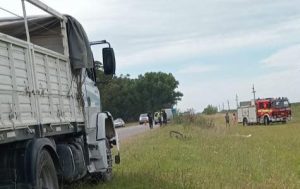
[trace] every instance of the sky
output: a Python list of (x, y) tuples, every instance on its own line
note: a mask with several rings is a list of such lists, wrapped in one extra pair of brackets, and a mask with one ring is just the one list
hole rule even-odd
[[(175, 107), (183, 111), (192, 108), (200, 112), (209, 104), (222, 108), (223, 104), (227, 110), (227, 100), (231, 108), (236, 108), (236, 94), (240, 102), (252, 99), (251, 87), (254, 83), (257, 97), (288, 97), (291, 102), (300, 102), (300, 0), (184, 0), (87, 0), (83, 1), (63, 0), (47, 0), (47, 5), (63, 13), (72, 15), (79, 20), (85, 29), (90, 40), (100, 40), (105, 39), (110, 41), (115, 51), (117, 64), (117, 74), (130, 74), (132, 78), (150, 71), (172, 73), (179, 82), (179, 90), (184, 94), (183, 98)], [(13, 12), (21, 14), (21, 7), (20, 0), (1, 0), (0, 7), (5, 8)], [(27, 5), (29, 14), (42, 14), (35, 9)], [(0, 9), (0, 15), (6, 15)]]

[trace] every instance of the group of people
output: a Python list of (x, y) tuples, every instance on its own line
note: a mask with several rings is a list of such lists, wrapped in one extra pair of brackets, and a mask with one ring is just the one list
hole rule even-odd
[[(165, 111), (166, 110), (161, 110), (163, 111), (158, 112), (157, 117), (159, 125), (162, 126), (164, 123), (166, 126), (167, 122), (167, 115)], [(153, 127), (153, 124), (154, 120), (152, 119), (154, 119), (150, 111), (147, 115), (148, 116), (148, 120), (150, 129), (154, 128)]]
[[(228, 112), (226, 112), (225, 117), (226, 127), (230, 127), (230, 117)], [(237, 123), (237, 118), (235, 113), (233, 113), (232, 116), (232, 121), (233, 125), (236, 125)]]

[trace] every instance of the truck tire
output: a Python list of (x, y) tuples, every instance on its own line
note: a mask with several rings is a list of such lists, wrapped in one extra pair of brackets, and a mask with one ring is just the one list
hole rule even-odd
[(49, 153), (46, 149), (43, 149), (40, 153), (37, 158), (36, 167), (36, 187), (34, 188), (41, 189), (59, 189), (59, 187), (57, 175), (55, 167), (52, 159), (50, 154)]
[(265, 126), (269, 125), (270, 121), (269, 123), (269, 119), (266, 115), (264, 118), (264, 124)]
[(248, 124), (247, 118), (244, 118), (243, 121), (243, 126), (247, 126)]

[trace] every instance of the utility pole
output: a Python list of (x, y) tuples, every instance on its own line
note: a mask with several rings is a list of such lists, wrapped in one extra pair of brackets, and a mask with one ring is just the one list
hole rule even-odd
[(254, 104), (255, 102), (256, 96), (255, 95), (256, 91), (255, 90), (254, 85), (253, 83), (252, 91), (254, 98)]
[(237, 109), (239, 106), (238, 99), (238, 95), (236, 93), (236, 103)]
[(219, 112), (221, 112), (221, 107), (219, 103), (218, 108), (219, 106)]
[(228, 107), (228, 111), (230, 111), (230, 107), (229, 100), (227, 100)]
[(222, 103), (223, 109), (222, 109), (224, 112), (224, 102)]

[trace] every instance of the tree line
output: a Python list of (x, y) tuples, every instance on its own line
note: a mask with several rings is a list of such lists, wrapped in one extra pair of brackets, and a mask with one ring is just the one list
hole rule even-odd
[(114, 76), (113, 78), (109, 78), (109, 76), (105, 76), (102, 71), (98, 70), (97, 72), (97, 76), (100, 82), (96, 85), (101, 89), (101, 99), (102, 111), (107, 111), (111, 112), (114, 118), (120, 117), (126, 121), (136, 121), (141, 113), (154, 112), (159, 110), (163, 108), (170, 108), (174, 106), (177, 102), (181, 100), (183, 94), (177, 90), (179, 83), (171, 73), (155, 72), (148, 72), (135, 78), (130, 78), (130, 75), (126, 75)]

